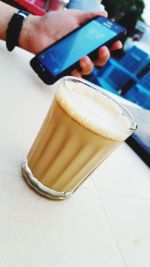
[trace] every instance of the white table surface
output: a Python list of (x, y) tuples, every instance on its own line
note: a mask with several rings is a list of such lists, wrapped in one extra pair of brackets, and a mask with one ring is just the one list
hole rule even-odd
[(7, 267), (79, 267), (145, 267), (150, 266), (150, 178), (149, 169), (127, 144), (122, 144), (87, 180), (70, 199), (62, 201), (52, 201), (42, 197), (29, 188), (23, 179), (21, 173), (22, 163), (35, 137), (50, 104), (53, 93), (51, 87), (44, 85), (33, 72), (29, 65), (29, 61), (32, 55), (20, 49), (16, 49), (11, 53), (7, 52), (4, 43), (0, 41), (0, 267)]

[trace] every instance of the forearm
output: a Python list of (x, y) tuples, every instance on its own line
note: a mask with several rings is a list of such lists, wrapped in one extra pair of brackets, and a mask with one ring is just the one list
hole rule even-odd
[(17, 9), (0, 1), (0, 39), (5, 40), (6, 40), (6, 32), (8, 25), (9, 22), (12, 16), (17, 10)]

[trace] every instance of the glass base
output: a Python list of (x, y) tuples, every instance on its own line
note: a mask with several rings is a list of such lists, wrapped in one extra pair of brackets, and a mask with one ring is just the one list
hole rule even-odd
[(22, 172), (25, 179), (30, 186), (36, 191), (40, 194), (48, 198), (55, 200), (61, 200), (69, 198), (73, 193), (74, 192), (62, 192), (56, 191), (50, 188), (49, 188), (41, 183), (37, 178), (33, 176), (32, 172), (29, 167), (28, 165), (28, 161), (26, 160), (25, 160), (22, 167)]

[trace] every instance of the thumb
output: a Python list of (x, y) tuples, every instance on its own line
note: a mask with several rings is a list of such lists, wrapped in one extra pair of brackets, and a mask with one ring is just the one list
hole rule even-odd
[(106, 11), (100, 12), (87, 12), (79, 11), (81, 12), (77, 11), (75, 15), (78, 22), (79, 26), (83, 25), (83, 24), (92, 19), (93, 19), (98, 16), (102, 16), (107, 17), (108, 15)]

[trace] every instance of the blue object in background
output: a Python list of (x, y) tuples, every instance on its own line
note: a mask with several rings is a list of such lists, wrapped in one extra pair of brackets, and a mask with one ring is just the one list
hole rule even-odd
[(149, 60), (149, 55), (145, 52), (139, 48), (135, 46), (134, 46), (127, 50), (125, 54), (118, 62), (118, 63), (132, 73), (136, 74), (144, 67), (147, 62), (148, 58)]
[(118, 61), (117, 61), (111, 57), (105, 66), (104, 66), (100, 68), (95, 68), (93, 74), (88, 77), (89, 80), (95, 83), (109, 91), (110, 91), (116, 94), (121, 94), (121, 92), (124, 88), (126, 89), (136, 83), (136, 76), (120, 65)]
[(135, 86), (126, 92), (123, 96), (125, 98), (139, 105), (140, 106), (141, 106), (146, 109), (150, 109), (150, 90), (148, 90), (143, 87), (139, 84), (135, 84), (137, 85)]
[(135, 46), (131, 47), (119, 61), (111, 57), (108, 62), (104, 67), (99, 68), (95, 68), (93, 74), (88, 77), (89, 80), (95, 83), (109, 91), (110, 91), (116, 94), (120, 94), (123, 97), (133, 102), (146, 109), (150, 109), (150, 55), (145, 52), (139, 48)]
[(150, 91), (150, 70), (148, 71), (140, 78), (138, 82), (139, 82), (139, 84), (149, 91)]
[(116, 67), (112, 65), (113, 66), (110, 66), (108, 70), (100, 77), (98, 79), (100, 82), (101, 86), (111, 91), (116, 90), (116, 91), (120, 91), (120, 89), (121, 89), (131, 80), (131, 76), (127, 73), (121, 69)]

